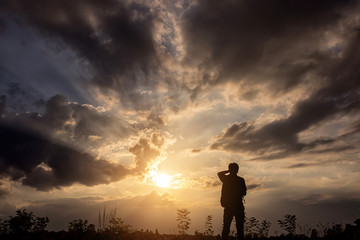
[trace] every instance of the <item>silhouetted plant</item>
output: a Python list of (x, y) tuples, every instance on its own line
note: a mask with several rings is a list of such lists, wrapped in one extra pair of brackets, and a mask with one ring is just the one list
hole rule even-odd
[(258, 233), (260, 237), (266, 237), (268, 236), (271, 224), (271, 222), (267, 220), (264, 220), (260, 222), (260, 225)]
[(360, 218), (358, 219), (357, 219), (353, 222), (355, 223), (357, 228), (360, 228)]
[[(196, 230), (194, 235), (185, 234), (189, 227), (190, 223), (189, 210), (185, 209), (178, 209), (178, 219), (177, 217), (178, 227), (182, 224), (183, 228), (182, 235), (166, 234), (161, 234), (157, 231), (145, 230), (137, 231), (132, 229), (130, 225), (126, 224), (119, 218), (113, 218), (107, 221), (107, 226), (104, 230), (96, 232), (94, 224), (89, 224), (88, 220), (79, 219), (69, 222), (68, 231), (51, 232), (45, 231), (46, 226), (49, 221), (48, 218), (37, 217), (31, 212), (26, 212), (25, 209), (16, 211), (16, 216), (10, 216), (8, 220), (0, 220), (0, 240), (31, 240), (29, 239), (43, 240), (137, 240), (220, 240), (220, 235), (214, 236), (212, 231), (208, 234), (207, 230), (212, 228), (212, 223), (213, 217), (210, 215), (205, 218), (205, 229), (204, 233)], [(292, 239), (301, 240), (305, 239), (320, 240), (333, 240), (337, 239), (346, 240), (351, 240), (360, 239), (360, 218), (354, 221), (355, 224), (334, 224), (318, 225), (323, 229), (312, 229), (305, 224), (305, 227), (298, 226), (297, 235), (295, 235), (296, 217), (288, 214), (284, 216), (284, 220), (278, 220), (282, 227), (289, 235), (284, 235), (268, 237), (270, 222), (266, 220), (260, 221), (253, 217), (246, 219), (247, 225), (247, 231), (251, 234), (246, 236), (246, 239), (258, 239), (287, 240)], [(303, 234), (299, 234), (301, 230), (307, 232), (311, 229), (311, 233), (307, 236)], [(235, 239), (234, 229), (228, 239)], [(322, 230), (323, 234), (319, 231)]]
[(88, 220), (79, 219), (77, 219), (70, 222), (69, 223), (67, 237), (67, 239), (85, 240), (90, 239), (96, 234), (95, 227), (95, 225), (94, 224), (90, 224), (89, 225)]
[(37, 217), (32, 213), (34, 212), (28, 212), (27, 213), (25, 209), (20, 209), (16, 211), (16, 216), (10, 216), (10, 219), (8, 220), (1, 221), (0, 225), (0, 229), (2, 233), (17, 234), (22, 234), (34, 232), (40, 232), (45, 231), (45, 229), (49, 221), (50, 220), (46, 217)]
[(259, 221), (254, 217), (247, 218), (246, 216), (244, 224), (244, 232), (245, 236), (252, 238), (257, 237), (258, 233), (258, 231), (260, 227)]
[(336, 224), (334, 223), (330, 224), (328, 221), (326, 224), (324, 224), (320, 222), (317, 224), (319, 236), (323, 237), (327, 236), (329, 229), (334, 225)]
[(249, 218), (245, 217), (244, 228), (244, 234), (249, 238), (266, 237), (268, 236), (271, 224), (271, 222), (267, 220), (260, 221), (255, 218), (256, 217), (251, 217)]
[(125, 224), (123, 220), (120, 218), (112, 218), (109, 222), (109, 227), (106, 229), (118, 235), (127, 232), (127, 233), (131, 232), (131, 225)]
[(343, 233), (343, 238), (346, 239), (360, 239), (360, 218), (354, 221), (355, 225), (350, 224), (346, 224), (345, 229)]
[(289, 234), (294, 235), (296, 231), (296, 216), (294, 215), (287, 214), (285, 215), (284, 216), (284, 220), (278, 220), (278, 222), (281, 228)]
[(8, 226), (7, 222), (1, 219), (0, 220), (0, 235), (8, 234)]
[(194, 234), (196, 236), (201, 236), (206, 235), (202, 233), (197, 229), (195, 229)]
[(208, 215), (205, 220), (205, 228), (204, 235), (211, 236), (214, 234), (213, 227), (212, 223), (213, 217), (212, 215)]
[(340, 236), (343, 231), (343, 229), (341, 225), (342, 224), (336, 224), (332, 226), (333, 227), (328, 228), (326, 233), (325, 236), (326, 237), (334, 238), (335, 237)]
[(116, 217), (116, 210), (118, 209), (114, 208), (114, 209), (107, 212), (105, 206), (101, 215), (101, 213), (99, 209), (98, 222), (98, 231), (102, 231), (108, 227), (109, 225), (110, 220)]
[(84, 219), (86, 220), (80, 219), (76, 219), (78, 220), (74, 220), (70, 222), (69, 221), (68, 231), (71, 232), (83, 233), (86, 232), (95, 232), (95, 225), (93, 224), (88, 224), (88, 220)]
[(308, 237), (311, 237), (312, 232), (313, 228), (310, 226), (306, 224), (304, 225), (299, 225), (298, 223), (297, 227), (298, 231), (297, 229), (297, 234), (301, 234)]
[(178, 222), (177, 226), (180, 234), (185, 234), (188, 229), (189, 229), (191, 220), (189, 216), (190, 212), (188, 209), (184, 208), (182, 209), (177, 209), (177, 217), (176, 221)]
[(311, 235), (310, 238), (313, 239), (317, 239), (319, 236), (319, 234), (317, 230), (316, 229), (312, 229), (311, 231)]

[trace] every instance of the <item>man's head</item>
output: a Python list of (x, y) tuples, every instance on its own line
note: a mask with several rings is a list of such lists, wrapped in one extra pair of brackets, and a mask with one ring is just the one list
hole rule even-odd
[(239, 167), (237, 163), (230, 163), (228, 167), (231, 174), (237, 174), (239, 169)]

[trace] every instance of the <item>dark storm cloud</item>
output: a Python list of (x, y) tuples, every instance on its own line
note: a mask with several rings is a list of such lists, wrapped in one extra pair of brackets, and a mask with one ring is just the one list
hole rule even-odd
[[(127, 137), (131, 134), (136, 132), (135, 128), (123, 119), (101, 110), (90, 105), (84, 105), (69, 102), (65, 96), (60, 95), (56, 95), (45, 101), (41, 99), (38, 103), (39, 107), (43, 109), (43, 114), (34, 112), (18, 113), (16, 114), (8, 111), (8, 114), (4, 115), (6, 119), (24, 127), (29, 127), (46, 134), (52, 134), (59, 130), (66, 132), (71, 140), (75, 140), (88, 141), (91, 136), (99, 137), (104, 145), (107, 141), (123, 139)], [(10, 98), (5, 96), (3, 98), (5, 109), (6, 111), (6, 100)]]
[[(352, 1), (334, 0), (329, 1), (325, 0), (314, 1), (292, 0), (294, 1), (281, 0), (269, 1), (265, 0), (225, 1), (204, 1), (200, 0), (187, 13), (184, 18), (183, 30), (185, 42), (186, 53), (185, 64), (197, 64), (198, 69), (204, 72), (203, 77), (195, 87), (190, 87), (194, 93), (208, 86), (219, 84), (229, 81), (237, 83), (243, 83), (247, 86), (252, 86), (256, 84), (265, 84), (276, 93), (290, 89), (302, 82), (306, 73), (321, 68), (323, 55), (318, 50), (325, 32), (335, 25), (341, 18), (340, 12), (344, 7), (349, 6)], [(243, 91), (242, 98), (253, 99), (259, 92), (253, 90)], [(214, 69), (219, 72), (215, 75), (210, 75)]]
[(261, 186), (261, 184), (249, 184), (251, 185), (247, 185), (247, 189), (250, 190), (258, 188), (262, 187)]
[[(360, 108), (360, 96), (359, 94), (360, 84), (359, 80), (360, 76), (360, 34), (358, 31), (348, 44), (348, 48), (344, 51), (344, 55), (338, 63), (333, 65), (332, 71), (324, 73), (327, 81), (327, 85), (311, 94), (308, 98), (299, 102), (295, 105), (291, 114), (288, 118), (277, 120), (263, 126), (257, 128), (254, 124), (248, 123), (235, 123), (225, 130), (221, 135), (217, 136), (215, 142), (211, 146), (212, 149), (221, 149), (231, 151), (244, 151), (253, 152), (259, 154), (271, 154), (263, 157), (269, 159), (285, 157), (290, 154), (306, 150), (312, 149), (320, 145), (324, 145), (332, 143), (336, 140), (336, 136), (332, 139), (317, 139), (309, 143), (301, 143), (298, 138), (298, 134), (324, 121), (334, 117), (359, 112)], [(352, 146), (342, 146), (342, 150), (352, 149)], [(353, 134), (357, 132), (355, 128)]]
[(77, 139), (82, 138), (88, 139), (91, 136), (99, 136), (103, 138), (102, 141), (107, 139), (112, 140), (118, 140), (127, 137), (131, 134), (136, 132), (133, 126), (130, 125), (127, 121), (123, 119), (106, 113), (100, 112), (96, 109), (92, 107), (76, 104), (72, 104), (73, 111), (73, 118), (76, 119), (76, 124), (74, 128), (74, 134)]
[(45, 105), (45, 111), (44, 118), (42, 118), (41, 122), (53, 129), (63, 129), (68, 121), (71, 119), (72, 112), (73, 112), (71, 107), (67, 102), (67, 98), (64, 96), (60, 95), (56, 95), (48, 100)]
[[(9, 178), (14, 181), (21, 181), (23, 185), (27, 185), (42, 191), (47, 191), (53, 188), (58, 188), (78, 183), (86, 185), (107, 184), (121, 179), (130, 174), (141, 175), (146, 169), (148, 163), (161, 154), (159, 149), (164, 145), (164, 137), (159, 133), (153, 133), (149, 139), (145, 138), (140, 139), (139, 143), (130, 148), (129, 151), (134, 154), (136, 165), (135, 169), (128, 169), (119, 164), (113, 163), (101, 158), (99, 159), (90, 154), (78, 149), (90, 148), (127, 138), (138, 131), (125, 120), (90, 105), (84, 105), (68, 102), (67, 98), (61, 95), (56, 95), (48, 100), (38, 102), (45, 109), (43, 114), (29, 112), (16, 114), (6, 109), (6, 96), (1, 97), (0, 142), (1, 149), (0, 154), (0, 178)], [(61, 141), (57, 140), (58, 133), (62, 133)]]
[(14, 180), (21, 180), (23, 184), (44, 191), (65, 186), (69, 186), (77, 182), (89, 186), (99, 184), (108, 183), (119, 180), (128, 174), (129, 170), (118, 164), (111, 163), (102, 159), (97, 160), (89, 154), (55, 142), (33, 131), (19, 127), (15, 127), (8, 123), (0, 122), (0, 145), (2, 149), (0, 153), (0, 173), (2, 177), (8, 177)]
[[(304, 76), (311, 76), (310, 80), (319, 84), (319, 90), (311, 89), (309, 97), (296, 103), (289, 117), (277, 120), (261, 126), (255, 122), (235, 123), (231, 125), (215, 138), (210, 148), (236, 152), (249, 152), (261, 155), (265, 154), (261, 159), (275, 159), (334, 143), (337, 137), (315, 139), (311, 142), (300, 142), (298, 135), (308, 129), (335, 117), (360, 111), (360, 89), (360, 33), (353, 28), (346, 29), (347, 38), (338, 50), (341, 55), (334, 57), (334, 49), (321, 50), (321, 41), (326, 32), (337, 26), (344, 17), (343, 12), (356, 1), (302, 1), (298, 0), (256, 1), (244, 0), (246, 1), (201, 1), (190, 10), (184, 19), (184, 33), (187, 51), (186, 63), (199, 63), (198, 68), (204, 72), (204, 77), (193, 90), (195, 92), (208, 86), (220, 84), (227, 82), (240, 83), (251, 90), (241, 90), (240, 98), (249, 99), (249, 92), (252, 100), (256, 91), (251, 88), (257, 84), (265, 84), (264, 93), (276, 95), (281, 94), (304, 82)], [(208, 78), (213, 68), (220, 72), (213, 78)], [(341, 149), (351, 149), (351, 146), (342, 146)]]
[(18, 15), (17, 21), (21, 23), (22, 19), (34, 26), (59, 46), (69, 46), (81, 59), (90, 64), (95, 71), (93, 83), (105, 91), (114, 89), (119, 92), (119, 96), (128, 104), (140, 107), (137, 103), (142, 95), (137, 93), (137, 85), (152, 85), (149, 75), (156, 70), (157, 59), (153, 37), (154, 20), (156, 16), (151, 12), (149, 7), (139, 3), (127, 3), (123, 1), (109, 0), (73, 1), (69, 0), (61, 1), (39, 1), (35, 2), (16, 0), (14, 1), (1, 1), (0, 8), (6, 17)]
[(287, 167), (290, 169), (295, 168), (299, 168), (310, 167), (314, 166), (314, 164), (300, 163), (296, 164), (294, 164)]

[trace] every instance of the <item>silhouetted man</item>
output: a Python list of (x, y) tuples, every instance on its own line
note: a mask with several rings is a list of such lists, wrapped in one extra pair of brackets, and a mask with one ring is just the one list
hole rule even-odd
[(244, 211), (243, 198), (246, 194), (246, 189), (245, 180), (241, 177), (237, 176), (238, 171), (239, 167), (237, 163), (232, 163), (228, 166), (229, 170), (219, 172), (218, 175), (223, 184), (221, 194), (221, 206), (224, 207), (223, 227), (222, 236), (222, 240), (227, 240), (230, 232), (230, 226), (234, 216), (236, 221), (237, 235), (239, 240), (244, 240)]

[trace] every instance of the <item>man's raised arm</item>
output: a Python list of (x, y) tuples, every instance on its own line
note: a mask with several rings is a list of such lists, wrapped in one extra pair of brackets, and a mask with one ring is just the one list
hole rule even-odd
[(225, 171), (218, 172), (218, 174), (217, 174), (220, 180), (223, 182), (223, 180), (226, 174), (230, 172), (229, 170), (225, 170)]

